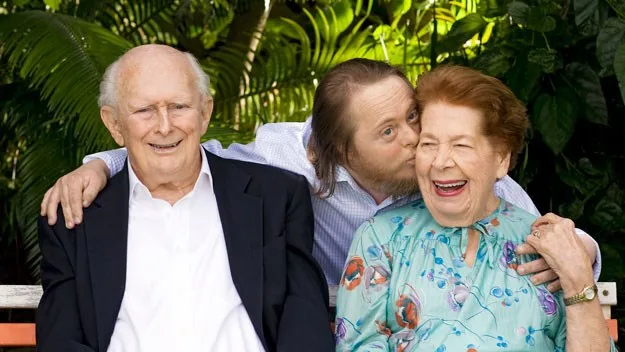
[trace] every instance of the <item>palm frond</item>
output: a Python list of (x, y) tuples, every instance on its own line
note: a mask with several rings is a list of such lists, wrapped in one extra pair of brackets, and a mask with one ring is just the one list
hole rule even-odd
[[(46, 134), (27, 149), (25, 155), (21, 158), (18, 171), (22, 179), (22, 184), (11, 205), (11, 209), (15, 213), (19, 228), (22, 230), (22, 242), (27, 253), (27, 262), (33, 274), (37, 274), (40, 258), (40, 253), (38, 245), (37, 222), (41, 200), (47, 189), (52, 186), (59, 177), (75, 168), (84, 149), (76, 147), (72, 137), (68, 136), (70, 131), (66, 130), (66, 134), (50, 133)], [(64, 128), (64, 126), (55, 126), (55, 128)]]
[[(281, 32), (265, 32), (248, 71), (241, 67), (233, 67), (232, 62), (244, 62), (248, 47), (230, 45), (210, 54), (209, 60), (203, 61), (212, 78), (213, 86), (216, 93), (216, 119), (226, 123), (233, 121), (234, 111), (239, 111), (243, 131), (252, 131), (261, 123), (285, 121), (301, 121), (309, 115), (317, 80), (336, 64), (351, 58), (366, 56), (369, 46), (364, 43), (371, 38), (370, 28), (360, 29), (371, 9), (372, 0), (370, 0), (364, 17), (356, 19), (352, 8), (348, 16), (350, 23), (345, 23), (345, 4), (338, 4), (344, 13), (339, 17), (332, 7), (319, 8), (312, 12), (302, 9), (315, 36), (311, 39), (304, 28), (294, 20), (287, 18), (280, 19), (284, 27)], [(342, 21), (341, 26), (335, 24)], [(240, 89), (241, 81), (244, 86)]]
[(20, 76), (31, 83), (32, 87), (40, 89), (44, 100), (57, 119), (64, 120), (77, 118), (76, 133), (77, 140), (92, 149), (100, 149), (111, 144), (110, 136), (100, 121), (97, 103), (98, 87), (105, 67), (112, 62), (127, 49), (131, 47), (130, 43), (98, 26), (70, 16), (36, 11), (28, 11), (0, 17), (0, 40), (3, 44), (3, 51), (11, 67), (19, 69)]
[(114, 3), (107, 4), (98, 18), (102, 22), (105, 27), (110, 28), (112, 32), (132, 42), (136, 45), (158, 42), (170, 45), (176, 45), (178, 41), (176, 34), (176, 29), (173, 22), (174, 14), (183, 6), (184, 2), (179, 0), (156, 0), (142, 1), (120, 0)]

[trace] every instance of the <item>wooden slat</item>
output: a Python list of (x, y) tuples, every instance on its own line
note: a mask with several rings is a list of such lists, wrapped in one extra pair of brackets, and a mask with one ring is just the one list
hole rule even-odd
[(36, 345), (35, 334), (35, 323), (12, 323), (8, 324), (4, 323), (0, 323), (0, 347), (28, 347)]
[(617, 320), (615, 319), (608, 319), (606, 321), (609, 331), (610, 335), (615, 342), (619, 341), (618, 340), (618, 327)]
[(0, 309), (13, 308), (36, 309), (40, 300), (41, 296), (43, 292), (41, 286), (35, 285), (0, 285)]

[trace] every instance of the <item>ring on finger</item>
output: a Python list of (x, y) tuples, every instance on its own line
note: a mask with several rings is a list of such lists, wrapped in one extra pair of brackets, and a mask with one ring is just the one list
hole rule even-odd
[(535, 230), (530, 234), (539, 239), (541, 238), (541, 234), (540, 230), (536, 229), (538, 230)]

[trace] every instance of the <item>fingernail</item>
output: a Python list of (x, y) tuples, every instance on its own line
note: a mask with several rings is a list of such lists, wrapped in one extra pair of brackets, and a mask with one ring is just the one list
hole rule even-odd
[(519, 274), (524, 275), (526, 270), (525, 269), (524, 267), (520, 266), (517, 269), (517, 271)]
[(80, 217), (75, 217), (75, 219), (74, 220), (76, 224), (79, 224), (81, 220)]
[(73, 223), (71, 222), (67, 222), (66, 224), (67, 228), (72, 228), (73, 227)]

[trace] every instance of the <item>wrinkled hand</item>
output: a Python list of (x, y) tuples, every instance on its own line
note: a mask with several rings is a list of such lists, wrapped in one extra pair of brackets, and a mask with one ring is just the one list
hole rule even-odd
[(93, 160), (77, 169), (61, 177), (44, 195), (41, 205), (40, 213), (43, 217), (47, 215), (49, 225), (54, 225), (57, 220), (57, 210), (59, 203), (61, 203), (66, 227), (70, 229), (82, 222), (83, 208), (89, 206), (106, 184), (108, 177), (108, 169), (105, 163), (101, 160)]
[(592, 264), (586, 248), (575, 232), (575, 226), (573, 221), (558, 216), (554, 214), (547, 214), (536, 221), (532, 226), (532, 233), (527, 238), (527, 244), (535, 249), (537, 253), (541, 255), (547, 266), (559, 277), (561, 286), (566, 296), (576, 294), (584, 288), (594, 282), (592, 270)]
[[(534, 285), (539, 285), (545, 283), (549, 283), (546, 288), (552, 293), (561, 289), (561, 284), (558, 276), (554, 270), (549, 266), (544, 258), (540, 258), (535, 260), (518, 266), (516, 271), (521, 275), (533, 274), (530, 279)], [(516, 251), (516, 255), (539, 254), (537, 250), (532, 246), (526, 243), (517, 246)]]

